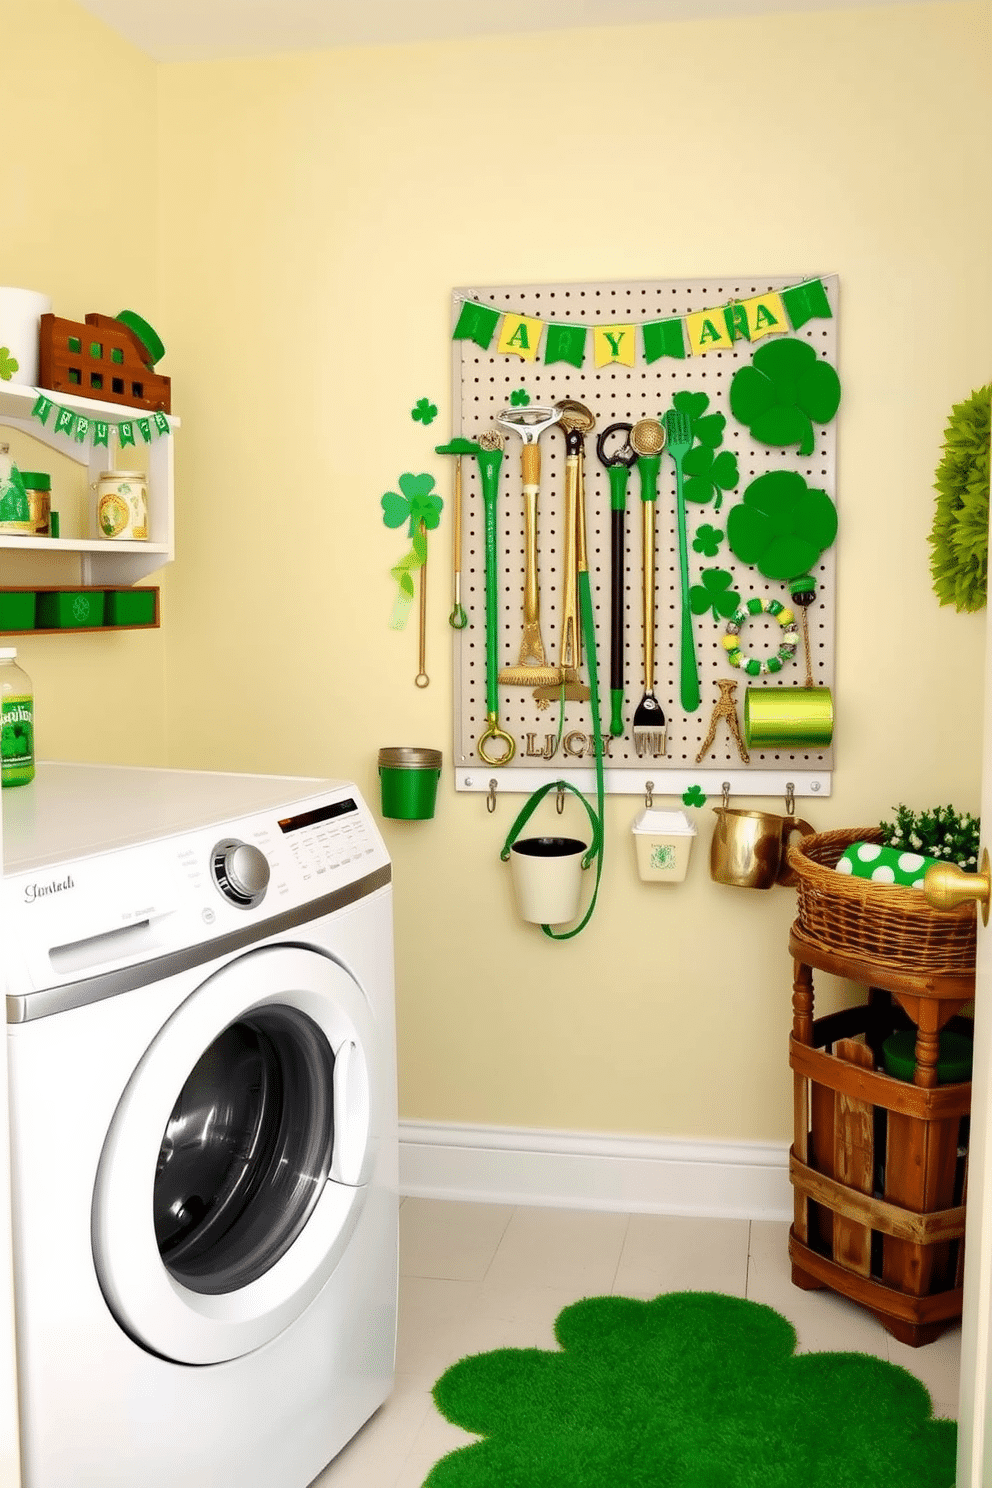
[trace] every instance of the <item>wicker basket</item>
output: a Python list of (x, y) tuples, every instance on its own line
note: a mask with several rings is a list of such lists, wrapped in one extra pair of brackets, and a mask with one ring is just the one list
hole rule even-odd
[(847, 847), (858, 841), (882, 842), (883, 834), (877, 827), (828, 831), (803, 837), (788, 850), (788, 861), (798, 877), (798, 929), (805, 940), (830, 953), (856, 955), (885, 966), (930, 975), (973, 975), (976, 950), (976, 915), (974, 903), (967, 903), (950, 912), (936, 911), (926, 901), (921, 890), (903, 886), (883, 885), (836, 872), (836, 865)]

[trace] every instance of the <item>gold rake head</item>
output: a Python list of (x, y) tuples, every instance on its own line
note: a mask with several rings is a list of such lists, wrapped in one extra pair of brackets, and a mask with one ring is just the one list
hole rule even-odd
[(630, 432), (629, 442), (637, 454), (643, 456), (658, 455), (664, 447), (666, 435), (663, 423), (659, 419), (645, 418), (637, 421)]
[(482, 433), (478, 438), (477, 442), (482, 449), (489, 450), (503, 449), (505, 445), (505, 439), (502, 433), (498, 430), (494, 428), (490, 428)]

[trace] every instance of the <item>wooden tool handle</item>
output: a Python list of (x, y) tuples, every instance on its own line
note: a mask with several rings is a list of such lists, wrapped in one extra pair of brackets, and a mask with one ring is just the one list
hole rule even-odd
[(577, 668), (580, 660), (578, 646), (577, 550), (578, 456), (569, 455), (566, 460), (565, 497), (562, 568), (562, 599), (561, 603), (562, 621), (560, 661), (562, 668)]
[(524, 443), (522, 447), (521, 460), (522, 478), (524, 486), (539, 486), (541, 462), (539, 444), (535, 441)]

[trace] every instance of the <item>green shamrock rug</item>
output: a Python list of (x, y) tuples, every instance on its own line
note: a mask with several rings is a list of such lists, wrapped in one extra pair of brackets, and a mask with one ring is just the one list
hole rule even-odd
[(447, 1370), (434, 1385), (434, 1400), (445, 1418), (481, 1439), (451, 1453), (433, 1467), (423, 1488), (797, 1488), (954, 1488), (957, 1424), (933, 1416), (929, 1392), (908, 1370), (860, 1353), (796, 1353), (797, 1334), (786, 1319), (767, 1306), (717, 1293), (665, 1293), (648, 1302), (619, 1296), (584, 1299), (563, 1309), (554, 1326), (560, 1350), (504, 1349), (465, 1358)]

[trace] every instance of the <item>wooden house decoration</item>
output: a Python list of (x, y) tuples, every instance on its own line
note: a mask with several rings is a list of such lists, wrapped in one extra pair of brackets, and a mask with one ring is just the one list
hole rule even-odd
[(112, 316), (88, 313), (83, 324), (46, 313), (40, 317), (40, 386), (53, 391), (167, 413), (171, 412), (171, 380), (154, 372), (149, 363), (149, 354), (134, 330)]

